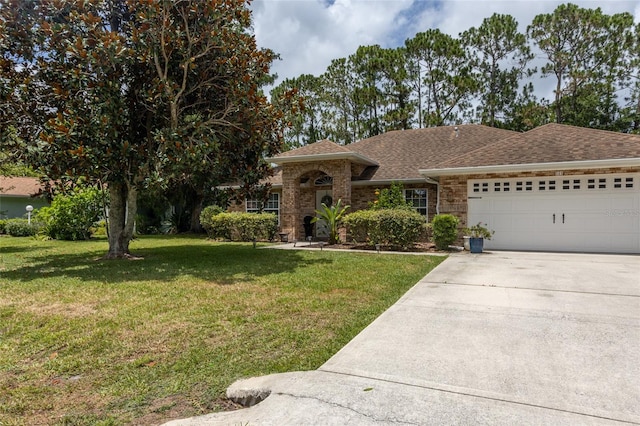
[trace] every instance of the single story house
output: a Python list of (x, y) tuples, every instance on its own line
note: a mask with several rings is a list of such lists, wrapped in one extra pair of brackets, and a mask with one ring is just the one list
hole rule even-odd
[(49, 204), (45, 197), (40, 196), (42, 192), (42, 186), (38, 178), (26, 177), (12, 177), (0, 176), (0, 219), (7, 218), (19, 218), (26, 217), (27, 212), (26, 208), (29, 204), (36, 210), (42, 207), (48, 206)]
[[(521, 133), (478, 125), (466, 125), (393, 131), (344, 146), (325, 140), (286, 152), (269, 159), (278, 166), (270, 180), (272, 191), (268, 202), (262, 209), (278, 214), (282, 231), (294, 239), (303, 239), (305, 216), (314, 216), (321, 202), (332, 202), (339, 199), (353, 211), (366, 208), (375, 198), (375, 190), (387, 187), (393, 182), (403, 183), (406, 198), (429, 221), (437, 213), (449, 213), (460, 217), (461, 227), (481, 222), (496, 232), (493, 239), (484, 243), (487, 249), (570, 251), (587, 252), (640, 253), (640, 136), (557, 124), (549, 124)], [(256, 200), (247, 200), (239, 209), (256, 212), (261, 207)], [(319, 239), (327, 234), (321, 226), (314, 231)]]

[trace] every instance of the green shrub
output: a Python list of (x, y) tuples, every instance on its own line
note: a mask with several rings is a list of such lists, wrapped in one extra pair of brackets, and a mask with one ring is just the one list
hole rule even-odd
[(462, 232), (467, 236), (474, 238), (482, 238), (487, 240), (491, 240), (493, 235), (496, 231), (491, 230), (484, 226), (481, 221), (479, 223), (470, 227), (465, 227)]
[(30, 225), (27, 219), (17, 219), (9, 219), (5, 221), (5, 230), (8, 235), (16, 237), (34, 236), (39, 232), (42, 226), (41, 223), (35, 220), (32, 220)]
[(201, 212), (199, 218), (201, 226), (206, 229), (206, 227), (211, 225), (211, 221), (213, 217), (225, 211), (222, 207), (216, 205), (212, 205), (204, 208)]
[(92, 236), (107, 236), (107, 224), (105, 220), (101, 220), (97, 222), (90, 228), (90, 232)]
[(220, 238), (235, 241), (272, 240), (277, 232), (278, 221), (276, 215), (269, 213), (241, 213), (233, 212), (229, 213), (223, 212), (214, 215), (211, 209), (204, 215), (206, 208), (201, 215), (201, 223), (210, 238)]
[(78, 188), (68, 195), (57, 195), (53, 200), (50, 207), (41, 208), (38, 212), (37, 217), (45, 225), (43, 230), (46, 235), (54, 239), (65, 240), (74, 240), (89, 239), (91, 235), (91, 228), (98, 220), (102, 212), (101, 195), (99, 190), (92, 188)]
[(380, 190), (376, 189), (375, 194), (377, 198), (374, 202), (369, 204), (369, 208), (373, 210), (392, 209), (414, 210), (412, 204), (406, 201), (406, 200), (402, 183), (393, 182), (390, 187)]
[(214, 205), (203, 208), (199, 217), (200, 223), (203, 228), (207, 233), (210, 238), (216, 238), (231, 239), (230, 229), (225, 228), (223, 227), (227, 224), (220, 221), (213, 222), (214, 217), (224, 212), (224, 208)]
[(458, 239), (458, 226), (459, 220), (456, 216), (449, 214), (441, 214), (434, 217), (431, 223), (433, 238), (437, 248), (445, 250)]
[(6, 234), (6, 224), (7, 220), (5, 219), (0, 219), (0, 234)]
[(348, 226), (351, 237), (357, 241), (365, 241), (372, 245), (378, 244), (395, 248), (406, 249), (419, 240), (420, 237), (425, 230), (426, 226), (424, 217), (412, 209), (400, 208), (396, 209), (368, 210), (357, 211), (348, 215), (344, 218), (344, 223)]

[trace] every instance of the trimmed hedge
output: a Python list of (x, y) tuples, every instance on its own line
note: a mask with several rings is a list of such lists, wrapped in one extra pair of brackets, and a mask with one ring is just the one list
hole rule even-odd
[(277, 232), (278, 220), (276, 215), (269, 213), (252, 213), (224, 212), (216, 214), (216, 210), (205, 208), (200, 217), (201, 224), (208, 234), (209, 238), (220, 239), (224, 239), (234, 241), (273, 240)]
[[(210, 238), (221, 238), (230, 239), (230, 234), (227, 229), (222, 227), (223, 224), (218, 222), (214, 222), (213, 219), (216, 216), (224, 212), (224, 209), (218, 206), (214, 205), (205, 207), (201, 212), (199, 218), (200, 223), (203, 228), (207, 233)], [(221, 236), (214, 236), (219, 235)]]
[(437, 248), (444, 250), (448, 249), (449, 245), (453, 244), (457, 240), (459, 219), (455, 216), (450, 214), (441, 214), (435, 216), (431, 222), (432, 228), (433, 238)]
[(401, 208), (403, 209), (360, 210), (345, 216), (344, 221), (348, 228), (352, 238), (357, 241), (365, 241), (372, 245), (378, 244), (395, 248), (406, 249), (419, 240), (421, 236), (426, 230), (426, 225), (424, 217), (415, 211)]
[(0, 219), (0, 234), (6, 234), (6, 224), (7, 220), (5, 219)]
[(41, 225), (38, 221), (32, 220), (30, 225), (27, 219), (21, 219), (17, 218), (15, 219), (9, 219), (5, 221), (5, 230), (8, 235), (16, 237), (20, 237), (33, 236), (39, 233)]

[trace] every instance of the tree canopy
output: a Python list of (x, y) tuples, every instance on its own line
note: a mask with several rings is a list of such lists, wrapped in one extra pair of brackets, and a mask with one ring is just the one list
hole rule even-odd
[[(138, 191), (154, 185), (187, 185), (197, 192), (214, 185), (236, 180), (249, 189), (270, 172), (263, 158), (278, 153), (281, 145), (281, 112), (268, 102), (260, 87), (270, 80), (269, 69), (275, 55), (272, 51), (258, 48), (250, 30), (251, 16), (247, 0), (89, 0), (82, 2), (67, 0), (0, 0), (0, 118), (2, 126), (1, 142), (53, 181), (84, 178), (107, 185), (110, 197), (109, 230), (109, 257), (127, 256), (132, 235)], [(9, 124), (17, 134), (8, 135)]]
[[(433, 28), (416, 34), (399, 47), (361, 46), (354, 54), (333, 60), (325, 72), (317, 76), (309, 75), (289, 79), (273, 89), (273, 93), (299, 88), (300, 113), (295, 114), (295, 125), (285, 137), (291, 147), (325, 138), (344, 144), (391, 130), (457, 124), (466, 122), (524, 131), (551, 121), (616, 131), (640, 131), (640, 61), (638, 51), (640, 43), (640, 26), (635, 26), (629, 13), (606, 15), (600, 8), (590, 9), (564, 3), (551, 13), (536, 16), (523, 33), (518, 30), (518, 23), (511, 15), (495, 14), (483, 20), (481, 26), (463, 31), (457, 38)], [(555, 78), (552, 99), (535, 97), (535, 86), (550, 78)], [(305, 105), (312, 105), (313, 117), (306, 112)], [(315, 90), (307, 90), (311, 81)]]

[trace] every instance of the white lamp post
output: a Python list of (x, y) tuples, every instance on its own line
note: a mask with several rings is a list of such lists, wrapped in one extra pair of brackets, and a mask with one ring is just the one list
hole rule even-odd
[(27, 205), (26, 208), (27, 213), (28, 217), (28, 223), (30, 226), (31, 222), (31, 216), (32, 212), (34, 209), (32, 205)]

